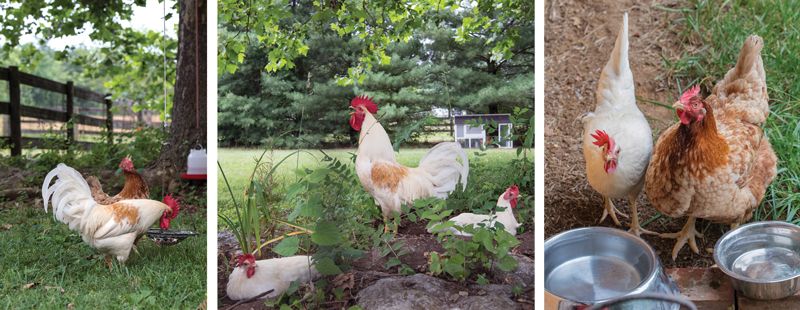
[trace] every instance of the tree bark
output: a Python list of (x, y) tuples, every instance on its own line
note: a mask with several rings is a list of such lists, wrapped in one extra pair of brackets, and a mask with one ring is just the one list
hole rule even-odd
[(161, 153), (154, 167), (168, 179), (175, 179), (179, 173), (186, 171), (186, 163), (189, 150), (193, 147), (199, 145), (206, 147), (207, 128), (206, 112), (207, 56), (206, 50), (207, 42), (206, 38), (207, 10), (206, 0), (179, 0), (179, 20), (176, 82), (175, 86), (173, 107), (170, 114), (172, 119), (166, 144), (162, 146)]

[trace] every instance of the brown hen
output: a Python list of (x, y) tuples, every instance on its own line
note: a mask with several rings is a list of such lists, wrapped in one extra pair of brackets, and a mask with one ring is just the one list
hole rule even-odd
[(90, 188), (93, 199), (99, 203), (107, 205), (128, 199), (149, 199), (149, 189), (146, 183), (140, 174), (136, 170), (133, 165), (132, 161), (130, 157), (126, 157), (121, 160), (119, 165), (125, 176), (125, 183), (123, 188), (119, 193), (114, 196), (110, 196), (103, 191), (102, 186), (98, 179), (96, 177), (92, 176), (87, 177), (86, 180)]
[(680, 121), (669, 128), (659, 137), (647, 171), (645, 190), (651, 204), (663, 214), (673, 217), (688, 217), (687, 223), (679, 233), (662, 234), (662, 237), (678, 239), (672, 251), (673, 260), (687, 241), (694, 253), (699, 253), (694, 236), (703, 236), (695, 230), (695, 219), (701, 218), (734, 226), (749, 220), (762, 199), (768, 186), (776, 175), (777, 158), (762, 127), (769, 114), (768, 98), (765, 74), (761, 54), (763, 42), (760, 37), (753, 35), (746, 40), (741, 50), (737, 63), (712, 90), (711, 95), (702, 100), (699, 87), (693, 87), (681, 96), (680, 100), (673, 105)]

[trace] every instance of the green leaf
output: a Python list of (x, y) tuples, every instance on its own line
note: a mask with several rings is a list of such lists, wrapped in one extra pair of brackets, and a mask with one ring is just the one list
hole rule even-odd
[(392, 258), (388, 260), (385, 265), (385, 269), (389, 269), (396, 266), (400, 265), (402, 262), (397, 258)]
[(317, 270), (323, 275), (334, 275), (342, 273), (342, 271), (334, 262), (331, 258), (327, 257), (323, 257), (315, 262), (315, 266)]
[(481, 243), (486, 249), (490, 249), (493, 248), (493, 238), (492, 233), (488, 230), (484, 228), (480, 228), (482, 229), (477, 229), (473, 236), (472, 240), (475, 242)]
[(272, 249), (272, 251), (282, 256), (291, 256), (296, 254), (298, 250), (299, 246), (299, 238), (295, 236), (291, 236), (282, 240), (281, 242)]
[(436, 252), (431, 252), (430, 255), (429, 266), (429, 270), (435, 275), (441, 274), (442, 270), (442, 267), (439, 254)]
[(506, 272), (514, 271), (517, 267), (518, 263), (513, 257), (509, 255), (504, 255), (506, 256), (501, 257), (498, 263), (498, 267), (502, 270)]
[(340, 229), (336, 224), (329, 222), (323, 222), (318, 223), (314, 232), (311, 236), (313, 242), (319, 245), (328, 246), (335, 245), (341, 242)]
[(485, 285), (489, 284), (489, 280), (487, 279), (486, 278), (484, 274), (479, 274), (477, 280), (476, 278), (476, 282), (480, 285)]

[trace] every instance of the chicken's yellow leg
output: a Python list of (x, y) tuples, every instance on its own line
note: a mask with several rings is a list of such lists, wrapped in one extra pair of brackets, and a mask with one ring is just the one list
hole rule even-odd
[(383, 217), (384, 225), (384, 233), (385, 233), (389, 232), (388, 221), (388, 217), (384, 215)]
[(603, 207), (604, 207), (603, 213), (599, 222), (602, 223), (606, 217), (606, 216), (610, 215), (613, 221), (617, 226), (622, 226), (617, 217), (616, 214), (619, 214), (624, 217), (628, 217), (618, 210), (616, 208), (610, 198), (603, 197), (604, 201)]
[(682, 230), (676, 233), (672, 233), (660, 234), (660, 237), (664, 238), (668, 238), (677, 239), (677, 240), (672, 252), (672, 257), (674, 261), (677, 257), (677, 255), (684, 245), (688, 242), (691, 249), (694, 253), (699, 254), (699, 250), (696, 243), (696, 236), (701, 238), (704, 236), (696, 230), (695, 225), (696, 217), (689, 217), (685, 225)]
[(656, 233), (645, 229), (640, 226), (639, 221), (638, 213), (638, 209), (636, 201), (638, 194), (630, 194), (629, 199), (629, 203), (631, 211), (631, 226), (629, 232), (639, 237), (642, 233), (647, 234), (656, 234)]

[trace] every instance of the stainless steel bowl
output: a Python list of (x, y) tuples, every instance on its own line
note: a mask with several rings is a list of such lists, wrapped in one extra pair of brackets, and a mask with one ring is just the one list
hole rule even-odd
[(765, 300), (780, 299), (793, 295), (800, 290), (800, 227), (789, 223), (777, 221), (766, 221), (744, 225), (725, 234), (715, 243), (714, 258), (717, 265), (731, 279), (733, 287), (749, 298)]
[[(588, 305), (605, 302), (618, 297), (646, 293), (664, 293), (674, 295), (680, 295), (677, 287), (665, 274), (655, 253), (645, 241), (636, 236), (621, 230), (603, 227), (589, 227), (576, 229), (564, 232), (550, 238), (544, 243), (545, 261), (545, 285), (547, 304), (555, 308), (567, 308), (561, 306), (569, 303)], [(621, 304), (614, 309), (678, 309), (677, 305), (661, 301), (637, 300)]]

